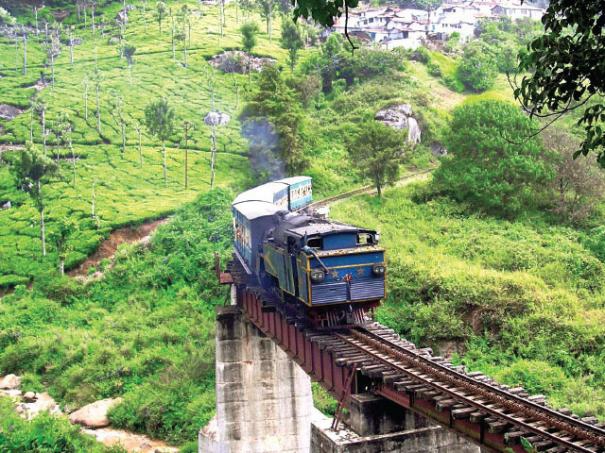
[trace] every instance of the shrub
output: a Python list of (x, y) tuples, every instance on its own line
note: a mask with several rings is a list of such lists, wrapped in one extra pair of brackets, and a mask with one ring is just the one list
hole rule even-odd
[(553, 177), (552, 169), (546, 160), (539, 142), (534, 138), (525, 139), (521, 142), (517, 142), (518, 137), (529, 137), (535, 125), (516, 106), (506, 102), (486, 100), (476, 102), (465, 104), (455, 110), (445, 142), (450, 154), (434, 174), (434, 182), (438, 189), (458, 200), (471, 202), (476, 207), (495, 214), (514, 215), (531, 206), (536, 206), (538, 197), (545, 183)]
[(458, 68), (458, 77), (468, 89), (479, 92), (484, 91), (492, 87), (495, 81), (498, 71), (497, 64), (489, 47), (479, 42), (475, 42), (466, 46), (462, 60)]
[(34, 453), (40, 452), (55, 453), (82, 453), (89, 452), (94, 453), (109, 452), (116, 453), (126, 451), (120, 448), (106, 448), (91, 437), (81, 433), (79, 427), (71, 425), (65, 418), (52, 416), (48, 414), (42, 414), (30, 421), (23, 420), (15, 412), (12, 401), (7, 398), (0, 398), (0, 450), (4, 452), (11, 452)]
[(442, 72), (440, 66), (430, 61), (427, 65), (428, 72), (432, 75), (436, 77), (440, 77), (442, 76)]
[(411, 58), (413, 60), (426, 64), (428, 64), (431, 58), (430, 55), (429, 50), (424, 47), (419, 47), (412, 53)]

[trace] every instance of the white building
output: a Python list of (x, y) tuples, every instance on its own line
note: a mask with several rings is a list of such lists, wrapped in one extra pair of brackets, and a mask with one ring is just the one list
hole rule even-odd
[(519, 5), (510, 5), (506, 6), (500, 5), (495, 6), (492, 10), (493, 14), (497, 16), (504, 16), (508, 17), (512, 20), (523, 19), (527, 19), (540, 20), (543, 14), (544, 14), (544, 10), (540, 8), (533, 6), (529, 5), (525, 4)]

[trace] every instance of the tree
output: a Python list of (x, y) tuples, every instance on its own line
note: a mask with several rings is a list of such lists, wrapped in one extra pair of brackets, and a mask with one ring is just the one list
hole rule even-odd
[(191, 47), (191, 21), (192, 11), (188, 4), (184, 4), (181, 8), (181, 17), (183, 25), (183, 31), (186, 35), (187, 42), (185, 49)]
[(582, 223), (590, 215), (605, 196), (605, 172), (601, 169), (596, 161), (596, 156), (588, 156), (584, 159), (574, 159), (573, 154), (579, 147), (580, 141), (569, 134), (553, 128), (547, 128), (541, 135), (543, 146), (548, 150), (554, 152), (552, 156), (556, 174), (550, 185), (554, 198), (553, 212), (563, 217), (568, 221), (574, 224)]
[(122, 143), (121, 148), (121, 152), (122, 158), (124, 158), (126, 149), (126, 125), (127, 125), (124, 108), (124, 99), (118, 91), (111, 90), (111, 102), (112, 110), (116, 117), (116, 121), (121, 131), (121, 139)]
[(308, 163), (303, 151), (303, 141), (301, 137), (301, 130), (304, 118), (295, 94), (286, 84), (276, 66), (265, 66), (261, 72), (257, 92), (243, 110), (241, 115), (243, 135), (248, 139), (250, 148), (250, 159), (253, 167), (258, 172), (264, 172), (267, 167), (271, 167), (270, 176), (279, 176), (284, 170), (289, 174), (295, 174), (305, 169)]
[(100, 96), (101, 84), (103, 80), (103, 77), (100, 71), (96, 67), (93, 80), (95, 85), (96, 101), (96, 110), (97, 128), (97, 132), (101, 135), (101, 117), (100, 100)]
[(60, 42), (58, 36), (59, 30), (54, 30), (50, 34), (49, 38), (45, 45), (46, 49), (47, 57), (50, 62), (51, 70), (51, 87), (54, 87), (55, 81), (55, 58), (59, 55), (60, 51)]
[(134, 127), (136, 132), (137, 132), (138, 142), (138, 146), (139, 162), (141, 169), (143, 166), (142, 143), (142, 127), (140, 123), (136, 122)]
[(27, 33), (25, 29), (24, 28), (22, 32), (23, 48), (23, 63), (22, 74), (25, 75), (27, 74)]
[(10, 169), (15, 177), (16, 183), (18, 188), (29, 194), (35, 206), (39, 213), (40, 223), (40, 235), (42, 247), (42, 255), (46, 257), (46, 248), (45, 211), (45, 206), (42, 188), (45, 183), (51, 178), (59, 174), (59, 168), (55, 161), (39, 150), (31, 142), (27, 147), (18, 154), (18, 158), (14, 161), (10, 163)]
[(266, 31), (270, 41), (271, 41), (272, 37), (272, 21), (276, 11), (277, 3), (273, 0), (256, 0), (258, 9), (261, 16), (266, 22)]
[(73, 245), (67, 240), (79, 229), (78, 225), (73, 218), (65, 216), (55, 222), (55, 227), (51, 232), (51, 241), (54, 243), (58, 258), (58, 268), (62, 276), (65, 272), (65, 262), (68, 253), (74, 249)]
[(578, 154), (586, 155), (592, 151), (596, 153), (598, 162), (605, 168), (605, 129), (602, 125), (605, 112), (605, 104), (602, 100), (605, 90), (605, 80), (602, 67), (599, 62), (605, 61), (605, 48), (603, 40), (603, 29), (605, 22), (602, 2), (595, 0), (551, 0), (542, 21), (544, 28), (544, 34), (534, 39), (520, 55), (519, 73), (526, 74), (522, 79), (520, 85), (515, 84), (514, 95), (530, 113), (531, 117), (552, 117), (557, 118), (568, 111), (583, 108), (579, 124), (584, 127), (586, 134), (579, 148)]
[(74, 27), (73, 26), (69, 26), (68, 30), (69, 30), (68, 36), (68, 40), (70, 49), (70, 64), (73, 65), (74, 61), (74, 57), (73, 53), (74, 43), (73, 31)]
[(193, 128), (193, 123), (187, 120), (182, 123), (184, 132), (184, 147), (185, 153), (184, 176), (184, 184), (186, 190), (188, 187), (188, 141), (190, 137), (189, 133)]
[(133, 45), (129, 44), (125, 44), (123, 48), (123, 54), (127, 61), (129, 68), (131, 68), (134, 63), (134, 56), (136, 52), (136, 47)]
[(11, 26), (16, 24), (16, 19), (4, 8), (0, 7), (0, 25), (7, 25)]
[(65, 147), (70, 151), (72, 164), (73, 176), (73, 186), (76, 187), (76, 178), (77, 174), (76, 165), (76, 158), (73, 147), (72, 140), (73, 125), (68, 113), (61, 111), (54, 126), (54, 133), (57, 138), (59, 145)]
[(161, 1), (158, 1), (156, 5), (156, 15), (158, 23), (160, 34), (162, 31), (162, 23), (165, 16), (168, 10), (165, 2)]
[(321, 90), (322, 86), (322, 81), (320, 76), (316, 73), (313, 73), (306, 76), (303, 76), (297, 79), (294, 86), (298, 93), (302, 103), (304, 107), (308, 107), (311, 101), (318, 96)]
[(87, 75), (85, 75), (82, 81), (82, 83), (84, 90), (83, 94), (84, 102), (84, 116), (86, 122), (88, 119), (88, 93), (90, 81)]
[(246, 52), (250, 53), (256, 45), (257, 41), (256, 34), (258, 33), (259, 29), (257, 24), (253, 22), (249, 22), (244, 24), (240, 27), (240, 32), (242, 36), (242, 46)]
[(175, 120), (175, 113), (174, 111), (166, 99), (160, 99), (150, 103), (145, 109), (145, 123), (147, 128), (150, 133), (158, 138), (162, 143), (163, 175), (165, 185), (167, 182), (167, 175), (166, 152), (165, 141), (169, 139), (173, 132)]
[(347, 147), (351, 160), (352, 165), (361, 173), (364, 178), (371, 180), (376, 188), (379, 197), (381, 197), (383, 187), (396, 181), (399, 174), (399, 167), (403, 156), (405, 139), (402, 134), (387, 126), (375, 120), (368, 120), (360, 128), (361, 132), (354, 139), (350, 139)]
[(553, 178), (553, 171), (546, 158), (547, 154), (536, 137), (518, 139), (530, 136), (537, 128), (536, 124), (514, 105), (507, 102), (491, 100), (484, 100), (464, 104), (454, 110), (452, 120), (444, 141), (450, 154), (434, 174), (434, 184), (441, 191), (460, 201), (469, 202), (479, 208), (491, 213), (512, 216), (524, 209), (536, 205), (545, 185)]
[(292, 20), (290, 20), (284, 16), (281, 23), (281, 35), (280, 46), (289, 51), (289, 61), (291, 69), (293, 71), (297, 61), (299, 49), (304, 48), (304, 41), (302, 37), (300, 27)]
[(495, 60), (490, 50), (485, 44), (478, 42), (474, 42), (466, 46), (462, 60), (458, 68), (458, 77), (468, 89), (475, 91), (484, 91), (492, 87), (497, 76), (498, 68)]

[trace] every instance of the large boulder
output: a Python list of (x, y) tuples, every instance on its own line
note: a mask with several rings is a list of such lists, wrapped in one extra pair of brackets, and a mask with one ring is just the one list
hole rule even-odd
[(11, 390), (16, 389), (20, 386), (21, 382), (21, 378), (20, 377), (13, 374), (10, 374), (3, 377), (0, 377), (0, 389), (7, 390)]
[(275, 59), (256, 57), (242, 51), (226, 51), (213, 57), (209, 62), (214, 67), (226, 73), (237, 73), (244, 74), (250, 72), (260, 72), (264, 66), (275, 64)]
[(407, 142), (411, 144), (416, 144), (421, 142), (421, 130), (419, 126), (418, 121), (414, 118), (411, 105), (409, 104), (399, 104), (383, 109), (376, 113), (375, 118), (377, 120), (388, 126), (398, 130), (408, 130)]
[(109, 410), (114, 406), (120, 403), (123, 399), (119, 398), (114, 399), (110, 398), (108, 399), (100, 400), (85, 406), (74, 412), (69, 415), (70, 423), (79, 424), (89, 428), (102, 428), (110, 425), (108, 414)]

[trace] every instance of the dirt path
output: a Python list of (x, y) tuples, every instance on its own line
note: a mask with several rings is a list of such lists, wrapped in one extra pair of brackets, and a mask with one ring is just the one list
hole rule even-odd
[[(317, 201), (311, 204), (310, 207), (315, 209), (318, 208), (328, 206), (336, 202), (350, 198), (357, 195), (366, 194), (372, 194), (377, 193), (376, 188), (372, 185), (368, 186), (365, 186), (361, 188), (346, 192)], [(422, 181), (428, 179), (434, 168), (430, 168), (428, 169), (419, 171), (405, 176), (398, 180), (394, 185), (394, 187), (402, 187), (417, 181)]]
[(120, 245), (124, 243), (144, 242), (148, 240), (159, 226), (167, 222), (169, 218), (164, 218), (145, 223), (137, 227), (128, 227), (117, 229), (110, 233), (109, 237), (103, 241), (96, 251), (91, 255), (79, 266), (69, 271), (67, 274), (73, 277), (83, 276), (87, 276), (90, 268), (96, 266), (104, 259), (112, 259)]

